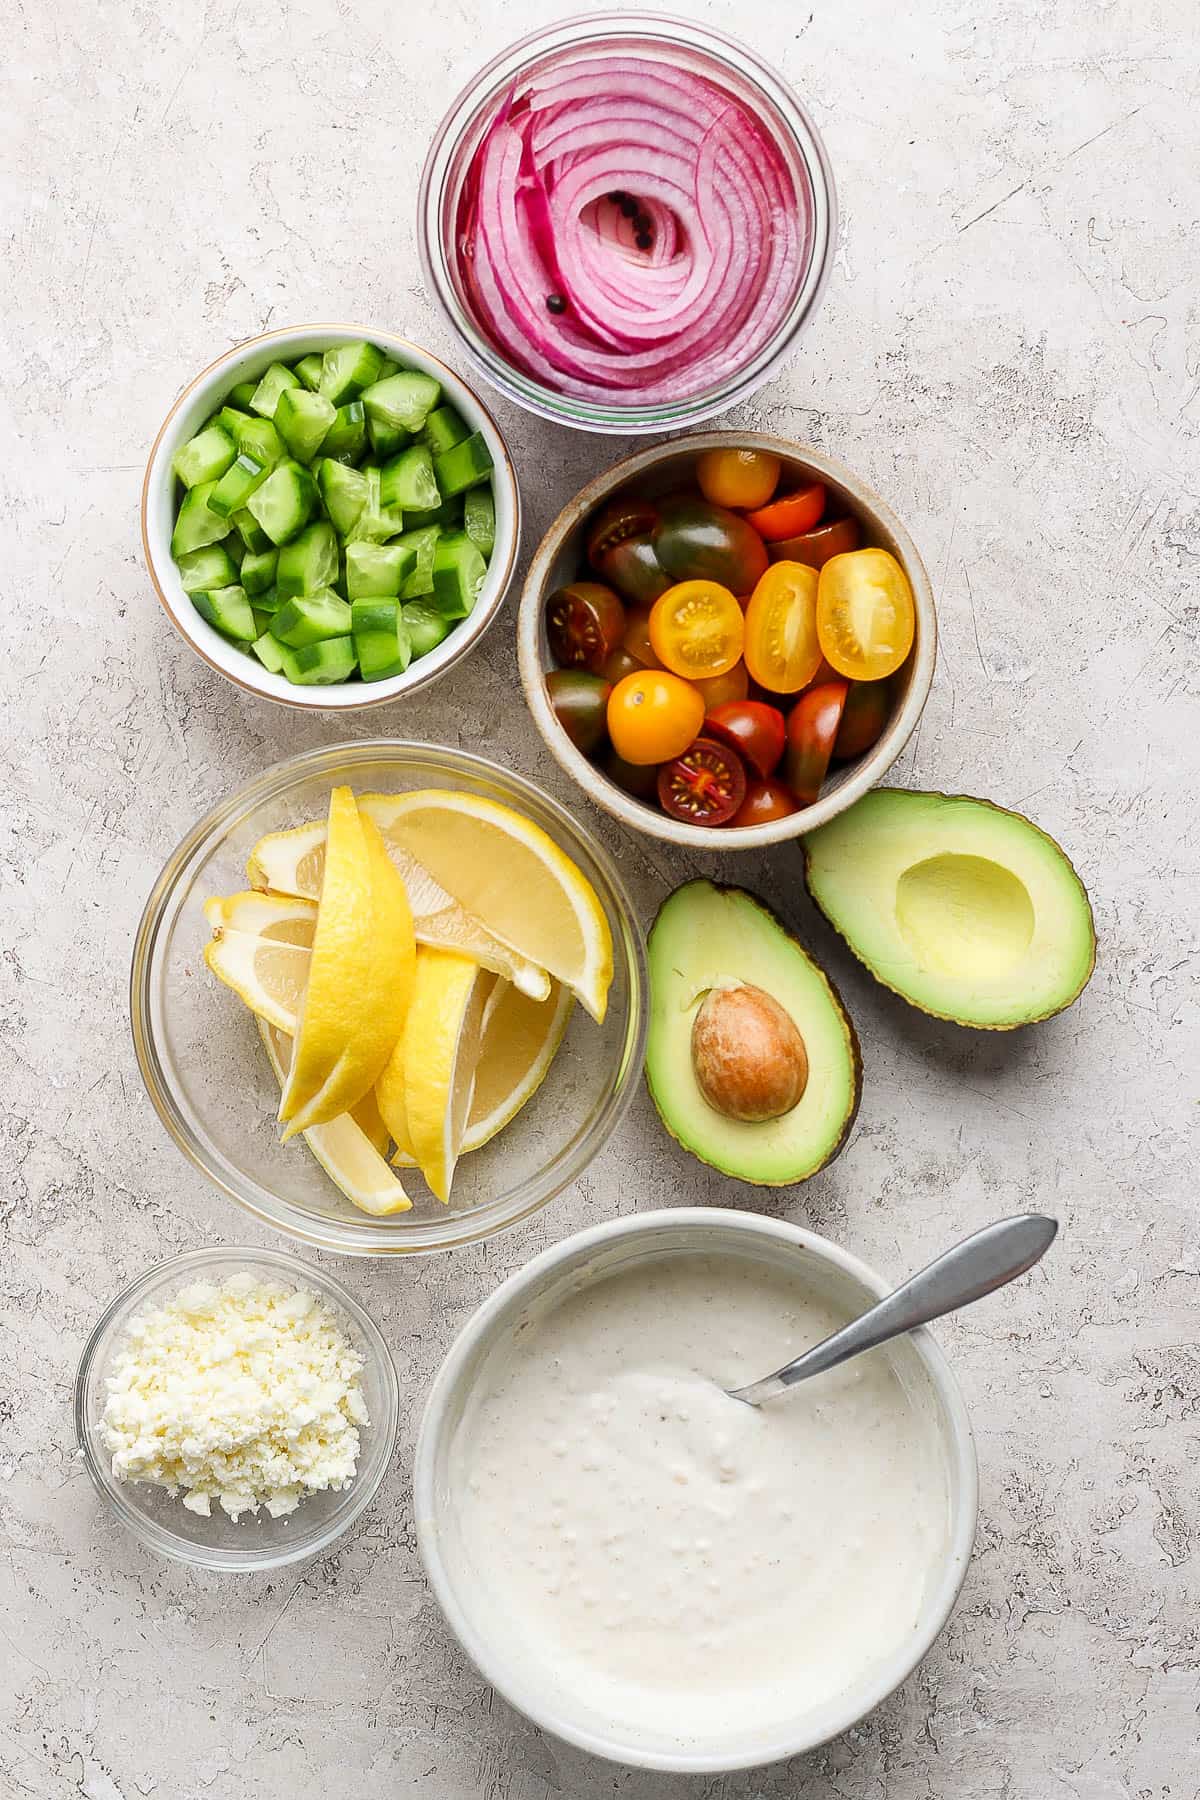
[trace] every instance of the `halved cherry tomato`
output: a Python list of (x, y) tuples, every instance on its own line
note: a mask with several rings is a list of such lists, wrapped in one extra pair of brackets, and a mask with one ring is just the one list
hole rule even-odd
[(744, 661), (739, 660), (732, 668), (721, 675), (697, 680), (693, 683), (700, 692), (705, 702), (706, 714), (718, 706), (727, 702), (746, 699), (749, 691), (750, 679)]
[(611, 684), (600, 676), (583, 669), (558, 669), (550, 672), (546, 678), (547, 693), (556, 718), (571, 741), (586, 755), (590, 755), (604, 740), (606, 733), (606, 717), (608, 701), (612, 692)]
[(861, 528), (856, 518), (848, 517), (819, 524), (810, 531), (770, 543), (767, 550), (771, 561), (792, 560), (819, 569), (834, 556), (857, 549), (861, 541)]
[(717, 582), (691, 579), (673, 586), (655, 602), (649, 617), (650, 643), (660, 663), (677, 675), (690, 679), (718, 676), (731, 670), (741, 658), (745, 631), (743, 614), (733, 594)]
[(588, 560), (594, 570), (628, 600), (647, 608), (671, 583), (671, 577), (664, 573), (655, 555), (650, 535), (658, 519), (658, 509), (651, 502), (632, 497), (623, 497), (611, 502), (596, 516), (589, 529), (587, 545)]
[(699, 733), (704, 714), (703, 701), (695, 687), (668, 671), (646, 670), (624, 678), (613, 690), (608, 703), (607, 720), (610, 738), (616, 754), (628, 762), (641, 765), (667, 762), (682, 753)]
[(861, 755), (878, 741), (888, 720), (890, 708), (890, 694), (887, 682), (854, 682), (850, 685), (833, 751), (834, 760), (846, 760)]
[(587, 541), (587, 557), (593, 567), (618, 544), (637, 536), (651, 533), (658, 519), (657, 507), (651, 502), (635, 496), (621, 495), (604, 506), (589, 522)]
[(788, 715), (785, 779), (794, 796), (804, 805), (815, 803), (828, 769), (841, 718), (848, 687), (844, 680), (836, 680), (811, 689), (800, 697)]
[(793, 537), (811, 530), (821, 518), (826, 502), (826, 490), (824, 484), (815, 482), (793, 492), (781, 496), (747, 514), (748, 522), (768, 543)]
[(915, 634), (915, 608), (911, 587), (903, 568), (889, 552), (875, 546), (835, 556), (820, 571), (816, 613), (819, 642), (826, 658), (841, 675), (856, 680), (880, 680), (896, 671), (907, 657)]
[(817, 573), (802, 564), (782, 562), (772, 565), (757, 583), (746, 614), (745, 660), (752, 680), (773, 693), (795, 693), (813, 678), (822, 658), (816, 631)]
[(731, 508), (762, 508), (777, 488), (781, 465), (778, 457), (768, 452), (725, 448), (706, 452), (697, 459), (696, 474), (699, 487), (705, 498), (715, 505)]
[(707, 714), (704, 727), (705, 733), (734, 748), (758, 776), (765, 778), (772, 774), (782, 758), (786, 740), (786, 726), (784, 716), (776, 707), (759, 702), (745, 701), (727, 703)]
[(740, 515), (691, 495), (674, 495), (659, 502), (659, 519), (652, 536), (655, 557), (674, 583), (701, 578), (717, 582), (736, 595), (751, 592), (767, 565), (767, 552), (762, 539)]
[(651, 804), (657, 799), (657, 764), (640, 765), (629, 762), (610, 751), (602, 763), (603, 771), (613, 783), (631, 796)]
[(799, 804), (783, 782), (772, 778), (763, 780), (751, 780), (748, 784), (745, 799), (730, 823), (730, 829), (766, 824), (800, 811)]
[(727, 823), (737, 812), (745, 796), (747, 783), (745, 770), (736, 751), (707, 737), (699, 737), (683, 753), (660, 768), (657, 778), (657, 790), (660, 804), (669, 817), (692, 824), (718, 826)]
[(584, 668), (598, 674), (607, 659), (620, 643), (625, 627), (625, 608), (611, 588), (597, 583), (577, 581), (561, 588), (551, 595), (546, 607), (546, 625), (550, 648), (558, 664), (564, 668)]
[(649, 624), (649, 612), (640, 608), (631, 608), (626, 617), (626, 626), (621, 645), (624, 652), (642, 668), (658, 668), (662, 666), (651, 642)]

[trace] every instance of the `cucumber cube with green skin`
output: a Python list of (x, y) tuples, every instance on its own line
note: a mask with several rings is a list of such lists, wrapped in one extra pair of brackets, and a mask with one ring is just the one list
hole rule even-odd
[(225, 404), (244, 413), (249, 413), (258, 382), (252, 381), (244, 381), (235, 385), (227, 397)]
[(322, 520), (310, 524), (294, 539), (278, 551), (275, 581), (280, 599), (285, 600), (298, 595), (313, 594), (331, 586), (339, 577), (339, 547), (337, 535), (332, 524)]
[(271, 673), (280, 673), (283, 668), (283, 647), (266, 631), (262, 636), (255, 640), (252, 646), (253, 652)]
[(285, 601), (275, 613), (271, 629), (278, 641), (291, 648), (299, 648), (327, 639), (345, 635), (351, 631), (351, 610), (349, 605), (328, 588), (313, 594), (293, 597)]
[(433, 568), (437, 542), (441, 534), (438, 526), (430, 526), (405, 533), (397, 542), (415, 552), (416, 562), (413, 571), (407, 578), (401, 592), (402, 601), (414, 600), (434, 593)]
[(250, 402), (251, 410), (267, 420), (273, 419), (280, 395), (284, 389), (299, 385), (298, 377), (282, 362), (273, 362), (259, 381)]
[(256, 631), (260, 636), (269, 631), (272, 622), (273, 614), (269, 611), (252, 604), (252, 615), (254, 620)]
[[(249, 595), (255, 597), (269, 590), (275, 583), (279, 552), (272, 547), (266, 551), (249, 553), (244, 557), (241, 569), (241, 583)], [(255, 605), (260, 603), (255, 598)]]
[(248, 553), (263, 552), (269, 550), (273, 547), (270, 539), (248, 510), (244, 509), (232, 515), (230, 522), (234, 526), (238, 539)]
[(297, 361), (293, 366), (293, 371), (305, 388), (312, 392), (319, 391), (323, 367), (323, 355), (319, 352), (312, 352)]
[(456, 619), (467, 616), (473, 608), (486, 576), (487, 566), (482, 554), (471, 538), (464, 532), (451, 532), (440, 535), (435, 550), (433, 569), (434, 602), (447, 618)]
[(238, 578), (236, 566), (224, 543), (215, 543), (181, 555), (177, 560), (182, 586), (188, 594), (235, 584)]
[(302, 464), (289, 460), (279, 465), (249, 497), (247, 508), (274, 545), (283, 545), (299, 534), (317, 509), (318, 497), (316, 485), (309, 470)]
[(403, 450), (381, 469), (381, 499), (384, 510), (432, 509), (440, 505), (440, 495), (434, 475), (433, 460), (430, 450), (424, 444), (416, 444)]
[(235, 440), (238, 452), (249, 456), (270, 470), (277, 466), (287, 455), (286, 448), (272, 421), (256, 416), (246, 416), (235, 430)]
[(272, 616), (278, 609), (281, 603), (277, 590), (274, 585), (252, 597), (254, 609)]
[(384, 359), (383, 353), (374, 345), (362, 341), (329, 348), (324, 352), (322, 376), (319, 391), (337, 407), (355, 399), (378, 379)]
[(330, 520), (343, 538), (348, 538), (369, 500), (369, 486), (364, 473), (330, 458), (323, 458), (316, 469), (320, 497)]
[(491, 456), (482, 433), (476, 432), (434, 459), (434, 467), (439, 489), (444, 498), (463, 492), (483, 479), (493, 468)]
[(211, 423), (177, 450), (172, 460), (172, 469), (185, 488), (189, 489), (206, 482), (219, 480), (232, 463), (237, 453), (233, 438), (217, 423)]
[(381, 494), (381, 471), (374, 465), (364, 465), (360, 471), (367, 483), (367, 501), (349, 536), (351, 540), (384, 543), (401, 532), (404, 524), (403, 515), (399, 510), (384, 508)]
[(391, 375), (400, 372), (401, 364), (388, 355), (384, 353), (376, 377), (376, 381), (382, 380)]
[(274, 416), (274, 424), (292, 456), (307, 464), (314, 459), (338, 414), (331, 401), (298, 385), (283, 390), (279, 397)]
[(419, 371), (404, 370), (375, 383), (363, 392), (362, 399), (368, 416), (391, 428), (415, 433), (421, 430), (428, 416), (440, 400), (441, 388), (435, 379)]
[(394, 456), (412, 441), (411, 434), (398, 428), (394, 428), (368, 416), (366, 422), (367, 436), (373, 455), (382, 462)]
[(451, 629), (450, 622), (427, 601), (419, 600), (402, 606), (402, 621), (408, 636), (412, 658), (415, 660), (435, 649), (445, 638)]
[(433, 455), (440, 455), (469, 436), (469, 428), (455, 409), (448, 405), (434, 409), (428, 417), (422, 430), (421, 439)]
[(429, 509), (405, 509), (405, 524), (407, 530), (414, 530), (430, 525), (435, 525), (447, 528), (461, 527), (463, 520), (463, 501), (461, 497), (455, 497)]
[(171, 553), (175, 560), (190, 552), (221, 541), (229, 533), (230, 525), (228, 519), (210, 509), (209, 501), (218, 483), (214, 481), (195, 486), (185, 493), (176, 519), (171, 541)]
[(403, 624), (399, 600), (392, 598), (366, 598), (357, 600), (352, 605), (352, 632), (361, 678), (365, 682), (382, 680), (404, 673), (411, 659), (411, 650), (406, 629)]
[(294, 685), (333, 685), (347, 680), (356, 668), (356, 657), (352, 636), (324, 640), (301, 648), (282, 647), (283, 672)]
[(400, 542), (383, 545), (363, 541), (348, 543), (345, 554), (346, 586), (349, 601), (378, 597), (397, 597), (416, 566), (416, 552), (410, 545)]
[[(245, 546), (235, 529), (230, 532), (223, 541), (223, 545), (235, 567), (240, 570), (246, 553)], [(233, 578), (240, 581), (240, 575)]]
[(249, 415), (242, 411), (231, 406), (227, 402), (216, 415), (216, 421), (232, 440), (236, 451), (241, 430), (247, 422)]
[(476, 544), (485, 558), (491, 558), (495, 543), (495, 505), (493, 492), (490, 485), (482, 484), (468, 490), (463, 499), (463, 527), (468, 535)]
[(230, 585), (214, 590), (201, 590), (191, 595), (193, 605), (203, 618), (227, 639), (250, 643), (259, 635), (247, 595), (241, 585)]
[(270, 468), (246, 452), (239, 454), (214, 487), (209, 505), (213, 511), (227, 518), (245, 507), (251, 495), (270, 473)]
[(356, 462), (362, 455), (366, 447), (366, 415), (362, 402), (356, 400), (337, 408), (335, 418), (322, 443), (322, 453), (324, 457), (347, 464)]

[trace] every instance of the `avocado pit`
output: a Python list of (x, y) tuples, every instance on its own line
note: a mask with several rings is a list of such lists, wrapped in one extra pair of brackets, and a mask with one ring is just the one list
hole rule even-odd
[(790, 1113), (802, 1097), (808, 1082), (809, 1066), (805, 1043), (791, 1015), (768, 992), (750, 983), (732, 983), (711, 988), (697, 1011), (691, 1034), (691, 1055), (696, 1082), (707, 1104), (723, 1116), (747, 1123), (762, 1123)]

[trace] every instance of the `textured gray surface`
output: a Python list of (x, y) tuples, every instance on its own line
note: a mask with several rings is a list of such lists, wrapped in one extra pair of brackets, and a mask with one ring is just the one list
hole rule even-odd
[[(15, 3), (7, 15), (5, 178), (5, 613), (0, 1010), (4, 1370), (0, 1399), (0, 1790), (6, 1798), (265, 1800), (342, 1788), (369, 1800), (415, 1789), (439, 1800), (596, 1796), (1156, 1800), (1199, 1792), (1200, 1266), (1195, 1219), (1198, 724), (1195, 578), (1200, 550), (1195, 10), (1189, 0), (1003, 0), (993, 7), (855, 0), (813, 12), (751, 0), (695, 7), (779, 57), (826, 131), (845, 210), (835, 281), (798, 359), (740, 418), (824, 445), (871, 477), (910, 525), (936, 580), (942, 647), (934, 693), (901, 778), (1022, 806), (1070, 848), (1095, 898), (1103, 961), (1079, 1006), (1039, 1030), (980, 1040), (924, 1020), (875, 988), (809, 913), (791, 852), (739, 861), (737, 877), (773, 897), (834, 970), (862, 1032), (867, 1087), (853, 1144), (829, 1173), (770, 1202), (898, 1274), (958, 1232), (1021, 1204), (1055, 1209), (1065, 1232), (1043, 1273), (943, 1332), (977, 1420), (984, 1497), (978, 1551), (956, 1619), (919, 1674), (858, 1731), (802, 1764), (723, 1781), (677, 1782), (594, 1764), (533, 1732), (467, 1670), (425, 1591), (415, 1552), (406, 1472), (428, 1376), (459, 1322), (503, 1273), (579, 1222), (673, 1197), (756, 1203), (670, 1148), (644, 1099), (584, 1182), (527, 1230), (449, 1261), (340, 1271), (386, 1329), (404, 1374), (405, 1429), (385, 1498), (336, 1557), (278, 1581), (195, 1578), (151, 1560), (101, 1512), (74, 1457), (69, 1401), (76, 1355), (102, 1303), (143, 1265), (185, 1246), (253, 1235), (167, 1143), (140, 1089), (126, 1024), (126, 958), (141, 902), (165, 854), (207, 804), (278, 756), (332, 738), (335, 727), (243, 699), (186, 652), (155, 604), (141, 562), (135, 512), (146, 447), (177, 387), (218, 349), (267, 325), (324, 318), (373, 320), (449, 350), (422, 292), (410, 230), (421, 150), (455, 83), (519, 28), (556, 16), (549, 0), (386, 9), (337, 0)], [(352, 728), (479, 746), (564, 792), (517, 698), (510, 607), (482, 649), (442, 687)], [(531, 543), (564, 497), (623, 447), (539, 427), (501, 406), (525, 484)], [(629, 841), (594, 814), (648, 914), (669, 885), (707, 864)]]

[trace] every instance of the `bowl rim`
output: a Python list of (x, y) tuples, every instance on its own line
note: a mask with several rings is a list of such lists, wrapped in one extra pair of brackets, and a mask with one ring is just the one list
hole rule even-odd
[[(399, 334), (358, 324), (327, 322), (276, 328), (237, 342), (204, 367), (177, 395), (156, 434), (148, 454), (140, 495), (140, 528), (144, 563), (159, 603), (179, 635), (208, 666), (245, 693), (302, 712), (358, 712), (419, 692), (447, 672), (483, 637), (501, 611), (519, 559), (522, 525), (520, 488), (508, 443), (491, 411), (473, 387), (430, 350)], [(493, 589), (443, 641), (454, 646), (437, 665), (422, 672), (420, 663), (438, 657), (436, 651), (398, 676), (376, 683), (346, 682), (310, 688), (294, 687), (287, 694), (265, 686), (260, 680), (226, 667), (209, 652), (182, 610), (172, 607), (162, 584), (178, 576), (167, 547), (164, 560), (153, 548), (149, 512), (151, 496), (160, 479), (170, 479), (170, 453), (175, 452), (174, 429), (182, 410), (198, 391), (217, 386), (220, 372), (237, 359), (259, 348), (317, 336), (348, 343), (361, 338), (436, 367), (445, 388), (460, 406), (462, 393), (477, 408), (500, 459), (494, 463), (494, 479), (503, 480), (512, 512), (511, 541)], [(489, 560), (488, 586), (495, 564)]]
[[(725, 429), (685, 434), (634, 452), (586, 484), (558, 513), (536, 548), (527, 568), (517, 613), (518, 663), (522, 688), (539, 733), (557, 763), (592, 802), (631, 829), (681, 847), (730, 854), (772, 846), (802, 837), (842, 813), (885, 777), (915, 731), (931, 690), (937, 651), (936, 607), (929, 575), (910, 534), (888, 504), (846, 464), (815, 447), (773, 434)], [(911, 675), (905, 697), (877, 743), (862, 757), (839, 788), (786, 818), (732, 832), (675, 821), (625, 794), (577, 749), (557, 722), (546, 695), (539, 632), (552, 566), (567, 536), (622, 486), (652, 472), (659, 462), (680, 454), (698, 455), (720, 447), (761, 450), (802, 465), (852, 494), (856, 502), (896, 543), (913, 591), (917, 620)]]
[[(616, 1130), (637, 1094), (643, 1066), (649, 1014), (649, 981), (645, 936), (637, 911), (610, 854), (585, 823), (529, 778), (470, 751), (411, 740), (378, 738), (321, 745), (275, 762), (221, 799), (202, 816), (169, 853), (148, 894), (135, 932), (130, 964), (129, 1009), (135, 1059), (149, 1100), (172, 1141), (204, 1178), (260, 1222), (289, 1239), (338, 1255), (390, 1258), (447, 1252), (500, 1235), (545, 1208), (579, 1177)], [(413, 1227), (391, 1227), (366, 1215), (322, 1221), (267, 1189), (261, 1191), (287, 1214), (287, 1221), (225, 1178), (196, 1141), (175, 1100), (172, 1085), (161, 1069), (155, 1037), (150, 986), (157, 938), (177, 885), (206, 841), (258, 804), (285, 793), (306, 777), (322, 778), (334, 769), (398, 757), (403, 762), (442, 763), (456, 772), (499, 787), (514, 807), (528, 801), (548, 814), (569, 843), (580, 843), (607, 883), (612, 897), (614, 952), (623, 959), (629, 992), (627, 1014), (612, 1086), (587, 1131), (556, 1172), (552, 1185), (499, 1222), (446, 1212), (459, 1223), (453, 1235), (420, 1237)], [(380, 1232), (378, 1238), (359, 1239), (372, 1225)]]
[[(80, 1354), (73, 1391), (73, 1420), (79, 1450), (92, 1485), (116, 1518), (146, 1546), (175, 1562), (221, 1573), (250, 1573), (283, 1568), (325, 1553), (353, 1525), (376, 1496), (392, 1462), (399, 1431), (400, 1395), (398, 1374), (388, 1344), (364, 1307), (335, 1277), (283, 1250), (236, 1243), (205, 1246), (178, 1253), (150, 1266), (122, 1287), (103, 1309)], [(145, 1485), (118, 1483), (99, 1468), (88, 1426), (97, 1424), (88, 1410), (87, 1395), (93, 1364), (108, 1328), (130, 1319), (145, 1294), (163, 1278), (253, 1262), (266, 1263), (298, 1286), (308, 1284), (340, 1306), (363, 1336), (370, 1357), (378, 1369), (386, 1397), (386, 1418), (381, 1422), (371, 1419), (369, 1430), (380, 1435), (371, 1453), (371, 1473), (359, 1480), (366, 1453), (361, 1453), (350, 1489), (344, 1490), (345, 1508), (324, 1530), (310, 1534), (283, 1548), (261, 1553), (208, 1547), (189, 1542), (145, 1515), (122, 1490)]]
[(786, 1741), (764, 1739), (761, 1750), (733, 1755), (647, 1750), (574, 1724), (540, 1699), (517, 1692), (504, 1663), (493, 1657), (460, 1603), (440, 1550), (440, 1515), (435, 1488), (436, 1464), (454, 1399), (466, 1377), (468, 1363), (501, 1316), (521, 1296), (531, 1297), (555, 1271), (618, 1239), (681, 1231), (710, 1232), (715, 1239), (733, 1233), (806, 1250), (882, 1298), (893, 1286), (852, 1252), (808, 1229), (768, 1215), (717, 1207), (678, 1207), (633, 1214), (592, 1225), (543, 1250), (494, 1289), (459, 1330), (430, 1386), (418, 1433), (413, 1465), (414, 1518), (419, 1551), (428, 1582), (454, 1635), (482, 1677), (537, 1726), (588, 1753), (635, 1767), (673, 1773), (722, 1773), (758, 1767), (806, 1753), (838, 1736), (872, 1711), (911, 1675), (942, 1633), (957, 1603), (970, 1563), (978, 1517), (978, 1472), (974, 1436), (962, 1391), (943, 1351), (924, 1326), (908, 1334), (935, 1392), (949, 1429), (942, 1434), (951, 1488), (951, 1520), (929, 1624), (888, 1660), (858, 1700), (817, 1736), (796, 1735)]

